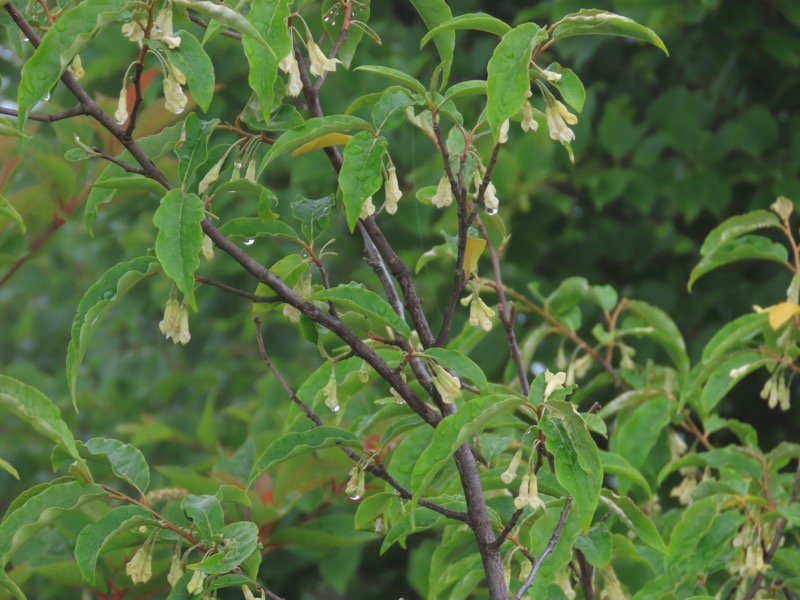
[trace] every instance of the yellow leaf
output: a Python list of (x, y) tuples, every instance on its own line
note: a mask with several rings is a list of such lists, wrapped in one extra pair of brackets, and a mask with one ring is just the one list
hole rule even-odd
[(323, 135), (316, 139), (300, 146), (291, 152), (290, 156), (294, 157), (319, 149), (332, 146), (341, 145), (345, 145), (353, 137), (349, 135), (337, 133), (333, 133), (329, 134)]
[(788, 321), (796, 315), (800, 313), (800, 305), (790, 302), (783, 302), (772, 306), (769, 310), (769, 323), (773, 330), (777, 330), (781, 327)]
[(478, 238), (467, 236), (464, 260), (464, 275), (466, 280), (477, 268), (478, 259), (479, 259), (486, 245), (486, 241), (482, 238)]

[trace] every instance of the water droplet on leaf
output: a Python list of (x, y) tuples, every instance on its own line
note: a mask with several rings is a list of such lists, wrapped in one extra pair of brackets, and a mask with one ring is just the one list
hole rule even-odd
[(496, 208), (492, 209), (488, 209), (486, 212), (489, 216), (493, 216), (497, 214), (498, 213), (498, 209)]
[(349, 496), (349, 499), (352, 501), (357, 501), (361, 500), (361, 497), (357, 495), (353, 495), (355, 496)]
[(249, 246), (253, 245), (255, 241), (255, 238), (250, 238), (244, 241), (244, 245)]

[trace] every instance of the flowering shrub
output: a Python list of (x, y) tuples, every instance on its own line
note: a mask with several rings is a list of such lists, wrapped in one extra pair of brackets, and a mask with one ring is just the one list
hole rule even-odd
[[(212, 0), (167, 0), (135, 4), (114, 0), (86, 0), (51, 11), (44, 1), (25, 11), (5, 0), (6, 28), (29, 39), (16, 100), (16, 127), (3, 132), (25, 138), (28, 122), (90, 117), (100, 133), (94, 146), (77, 137), (67, 160), (105, 162), (87, 187), (85, 225), (102, 238), (97, 214), (116, 199), (159, 197), (148, 219), (155, 225), (150, 250), (113, 266), (87, 290), (75, 313), (65, 368), (73, 404), (80, 407), (85, 358), (93, 336), (145, 281), (163, 292), (164, 314), (156, 328), (175, 344), (193, 345), (192, 334), (208, 325), (199, 296), (226, 294), (248, 300), (253, 307), (236, 317), (256, 323), (248, 350), (269, 373), (273, 387), (269, 426), (244, 414), (248, 432), (227, 451), (214, 435), (214, 401), (204, 413), (198, 441), (215, 459), (192, 469), (160, 469), (152, 490), (150, 461), (134, 444), (70, 427), (50, 398), (18, 378), (0, 374), (0, 405), (55, 444), (51, 462), (66, 475), (31, 487), (9, 506), (0, 525), (1, 586), (11, 598), (24, 598), (32, 561), (25, 548), (62, 524), (72, 558), (38, 575), (105, 597), (215, 598), (226, 587), (248, 598), (277, 598), (268, 557), (274, 547), (299, 547), (330, 572), (339, 568), (344, 554), (320, 552), (381, 541), (381, 554), (413, 535), (435, 535), (435, 543), (408, 547), (419, 573), (414, 591), (427, 598), (539, 598), (768, 597), (796, 592), (800, 578), (796, 533), (800, 482), (800, 445), (787, 442), (763, 453), (752, 425), (720, 415), (721, 402), (737, 383), (754, 372), (769, 372), (761, 394), (770, 409), (789, 410), (800, 309), (800, 250), (791, 227), (793, 203), (781, 196), (772, 207), (725, 220), (709, 234), (688, 283), (737, 260), (759, 259), (778, 263), (792, 273), (786, 300), (732, 320), (709, 341), (699, 362), (692, 365), (679, 330), (668, 314), (652, 304), (620, 296), (614, 288), (572, 276), (547, 295), (533, 282), (520, 290), (504, 281), (503, 254), (508, 241), (495, 173), (511, 136), (549, 136), (574, 161), (575, 130), (587, 96), (579, 78), (570, 68), (543, 62), (552, 45), (576, 36), (612, 34), (667, 50), (654, 31), (609, 11), (585, 9), (543, 27), (529, 21), (513, 26), (481, 12), (453, 16), (445, 0), (412, 2), (429, 31), (420, 43), (434, 42), (439, 62), (427, 82), (385, 64), (359, 66), (378, 91), (354, 98), (342, 113), (323, 113), (324, 84), (358, 54), (369, 56), (369, 2), (256, 0), (235, 7)], [(421, 298), (418, 279), (382, 228), (414, 202), (446, 218), (445, 243), (416, 257), (416, 271), (434, 259), (452, 281), (438, 319)], [(100, 33), (134, 46), (139, 56), (125, 70), (113, 117), (78, 80), (92, 72), (78, 57)], [(243, 48), (251, 97), (224, 118), (200, 119), (215, 101), (215, 39), (233, 38)], [(333, 174), (326, 197), (288, 200), (273, 173), (280, 160), (323, 153)], [(294, 386), (271, 357), (275, 340), (262, 335), (262, 325), (289, 328), (321, 365)], [(457, 33), (465, 29), (496, 37), (485, 78), (450, 82)], [(391, 158), (404, 152), (402, 129), (423, 134), (442, 163), (427, 186), (410, 186)], [(343, 282), (331, 269), (337, 219), (362, 246), (372, 273), (361, 281)], [(492, 381), (471, 354), (495, 330), (502, 330), (508, 351), (506, 369)], [(246, 289), (207, 276), (224, 253), (248, 282)], [(62, 83), (79, 108), (43, 115), (40, 103)], [(180, 118), (142, 135), (142, 114), (153, 104)], [(559, 340), (558, 359), (548, 367), (537, 359), (537, 347), (553, 336)], [(24, 230), (25, 221), (11, 200), (0, 196), (0, 215)], [(160, 76), (163, 94), (154, 98), (148, 83)], [(772, 229), (785, 243), (763, 235)]]

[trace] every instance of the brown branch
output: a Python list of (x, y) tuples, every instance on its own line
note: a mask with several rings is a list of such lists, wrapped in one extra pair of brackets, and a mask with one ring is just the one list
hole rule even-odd
[[(77, 116), (82, 116), (88, 114), (83, 106), (74, 107), (74, 108), (50, 114), (30, 113), (27, 119), (40, 122), (51, 123), (71, 118)], [(18, 111), (16, 110), (4, 107), (0, 107), (0, 114), (16, 117), (18, 116)]]
[[(209, 26), (209, 24), (198, 17), (188, 12), (187, 11), (187, 16), (191, 21), (200, 26), (207, 29)], [(225, 29), (220, 32), (220, 34), (237, 40), (242, 40), (243, 38), (242, 34), (229, 30)]]
[[(769, 548), (764, 556), (764, 564), (769, 566), (780, 546), (784, 531), (788, 521), (785, 517), (778, 520), (774, 535)], [(798, 460), (789, 504), (797, 503), (800, 493), (800, 460)], [(764, 576), (764, 572), (759, 572), (756, 576), (752, 584), (743, 600), (753, 600), (755, 597), (763, 582)]]
[(592, 581), (592, 569), (582, 552), (576, 549), (576, 554), (579, 566), (579, 574), (585, 600), (594, 600), (595, 596)]
[(200, 276), (194, 276), (195, 281), (207, 285), (219, 288), (228, 293), (246, 298), (250, 300), (254, 303), (269, 303), (282, 302), (278, 296), (259, 296), (238, 288), (233, 287), (218, 281), (213, 280)]
[(524, 509), (517, 509), (501, 532), (497, 536), (493, 544), (498, 550), (501, 547), (505, 540), (516, 525), (518, 521), (524, 510)]
[(567, 496), (564, 508), (562, 510), (560, 518), (546, 547), (532, 564), (530, 572), (525, 582), (514, 597), (515, 600), (521, 600), (524, 595), (531, 586), (542, 564), (547, 557), (553, 550), (559, 539), (563, 529), (573, 500), (571, 496)]
[[(136, 122), (139, 110), (143, 101), (143, 93), (141, 84), (141, 80), (144, 69), (144, 64), (149, 48), (148, 44), (143, 43), (135, 65), (133, 79), (135, 94), (134, 102), (129, 115), (127, 128), (125, 129), (124, 136), (127, 140), (132, 139), (133, 132), (136, 126)], [(153, 5), (149, 4), (147, 7), (147, 22), (145, 26), (143, 36), (147, 39), (149, 38), (153, 24)], [(168, 76), (165, 72), (164, 77)]]
[(145, 171), (143, 169), (129, 165), (111, 155), (97, 146), (93, 146), (91, 149), (97, 156), (118, 166), (127, 172), (136, 174), (145, 175)]
[[(260, 319), (257, 315), (254, 319), (257, 333), (257, 343), (262, 360), (275, 377), (281, 387), (294, 404), (298, 406), (305, 416), (317, 426), (323, 426), (323, 421), (312, 409), (301, 400), (284, 379), (267, 355), (262, 335)], [(370, 461), (365, 468), (366, 471), (382, 479), (395, 489), (402, 498), (411, 500), (412, 496), (411, 491), (401, 484), (390, 475), (383, 464)], [(468, 521), (466, 512), (452, 510), (423, 498), (419, 500), (419, 505), (430, 509), (449, 518), (464, 522)], [(350, 448), (341, 447), (341, 450), (352, 460), (357, 463), (361, 463), (363, 457)]]
[(505, 293), (499, 256), (480, 217), (476, 217), (476, 226), (486, 241), (495, 278), (495, 287), (498, 297), (498, 312), (506, 332), (507, 344), (517, 371), (522, 395), (527, 397), (530, 391), (529, 383), (520, 348), (516, 336), (514, 326), (514, 313), (513, 306), (510, 310)]
[[(345, 41), (347, 37), (351, 23), (352, 7), (352, 0), (349, 0), (342, 4), (344, 11), (342, 27), (336, 41), (333, 45), (328, 58), (332, 59), (335, 58), (341, 46)], [(318, 94), (321, 87), (327, 77), (327, 71), (323, 71), (322, 75), (318, 79), (314, 85), (314, 91)]]

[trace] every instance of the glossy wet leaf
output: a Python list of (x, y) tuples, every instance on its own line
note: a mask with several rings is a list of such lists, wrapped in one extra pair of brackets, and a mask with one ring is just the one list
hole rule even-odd
[(153, 223), (159, 229), (155, 247), (155, 253), (165, 273), (189, 301), (190, 306), (197, 312), (197, 307), (194, 292), (194, 274), (200, 263), (199, 255), (203, 244), (203, 234), (200, 222), (205, 218), (203, 201), (195, 194), (184, 194), (178, 189), (173, 189), (164, 196), (153, 217)]
[(366, 200), (383, 187), (382, 166), (382, 158), (386, 151), (386, 140), (382, 137), (375, 137), (369, 132), (361, 132), (353, 137), (344, 148), (343, 155), (343, 164), (339, 174), (339, 185), (342, 195), (348, 227), (352, 233), (360, 216), (362, 206)]
[(558, 40), (581, 35), (612, 35), (635, 39), (649, 43), (661, 49), (665, 54), (669, 55), (666, 46), (656, 33), (650, 29), (626, 17), (603, 10), (595, 9), (583, 9), (575, 13), (567, 16), (559, 20), (559, 24), (552, 33), (552, 40)]
[(208, 111), (213, 95), (215, 79), (213, 64), (200, 42), (191, 34), (182, 30), (180, 34), (181, 44), (169, 53), (169, 60), (185, 75), (187, 84), (194, 100), (204, 112)]
[[(453, 18), (450, 8), (445, 0), (411, 0), (411, 3), (417, 11), (429, 30), (433, 29)], [(446, 83), (449, 77), (450, 69), (454, 57), (455, 31), (442, 31), (434, 36), (434, 42), (440, 57), (443, 70), (441, 82)]]
[[(373, 292), (357, 286), (342, 285), (316, 292), (306, 299), (310, 301), (330, 301), (342, 308), (363, 314), (372, 321), (391, 328), (404, 337), (408, 338), (411, 333), (407, 324), (392, 308), (385, 300)], [(384, 332), (375, 332), (384, 336)]]
[(511, 27), (503, 21), (485, 13), (467, 13), (454, 17), (431, 29), (422, 39), (420, 43), (420, 48), (422, 48), (433, 38), (444, 31), (460, 30), (464, 29), (482, 31), (495, 34), (501, 37), (511, 30)]

